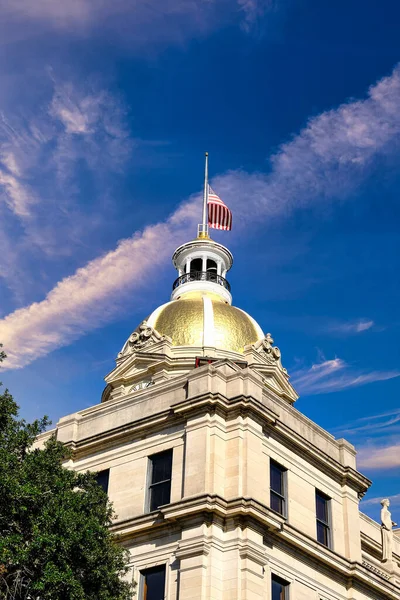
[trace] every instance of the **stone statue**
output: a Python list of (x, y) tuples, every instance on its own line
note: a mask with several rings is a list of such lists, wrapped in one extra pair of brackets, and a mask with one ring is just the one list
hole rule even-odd
[(382, 508), (381, 511), (381, 524), (382, 546), (382, 562), (392, 562), (392, 557), (393, 535), (392, 527), (398, 525), (392, 521), (390, 512), (388, 509), (390, 502), (387, 498), (381, 501)]

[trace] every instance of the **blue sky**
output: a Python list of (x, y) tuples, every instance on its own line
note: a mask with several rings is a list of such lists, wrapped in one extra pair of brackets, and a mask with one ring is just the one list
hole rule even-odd
[(238, 0), (92, 1), (0, 0), (0, 253), (0, 337), (9, 356), (1, 375), (29, 420), (46, 413), (53, 419), (97, 403), (113, 360), (132, 330), (154, 307), (168, 300), (175, 274), (169, 257), (176, 246), (193, 236), (199, 219), (204, 150), (209, 150), (212, 187), (233, 210), (234, 231), (214, 236), (232, 249), (236, 261), (230, 277), (235, 304), (249, 312), (274, 338), (300, 397), (295, 407), (338, 437), (345, 437), (359, 448), (359, 469), (375, 481), (363, 504), (365, 512), (378, 518), (380, 497), (391, 496), (394, 517), (400, 510), (399, 246), (400, 136), (400, 5), (394, 1)]

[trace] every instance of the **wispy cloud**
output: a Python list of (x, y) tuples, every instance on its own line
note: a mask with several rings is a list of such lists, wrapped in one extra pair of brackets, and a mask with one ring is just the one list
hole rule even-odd
[(238, 5), (243, 13), (244, 17), (242, 23), (242, 29), (247, 32), (250, 32), (256, 23), (268, 12), (278, 7), (276, 0), (237, 0)]
[(385, 470), (394, 468), (400, 466), (400, 445), (399, 441), (400, 435), (400, 408), (396, 408), (391, 410), (359, 418), (341, 426), (334, 431), (334, 435), (349, 436), (357, 445), (358, 452), (357, 459), (358, 468), (376, 470)]
[(371, 445), (358, 448), (357, 462), (358, 468), (376, 470), (387, 470), (400, 467), (400, 444), (393, 444), (395, 445), (378, 446)]
[(306, 367), (292, 372), (292, 383), (301, 395), (311, 395), (336, 392), (345, 389), (359, 386), (378, 381), (386, 380), (400, 376), (400, 371), (379, 371), (363, 372), (355, 370), (349, 366), (346, 362), (339, 358), (335, 358), (314, 364), (310, 367)]
[(343, 435), (360, 435), (364, 437), (381, 435), (387, 438), (395, 433), (400, 433), (400, 408), (399, 408), (377, 414), (361, 417), (349, 423), (342, 425), (338, 430)]
[(271, 157), (271, 171), (267, 174), (255, 173), (250, 175), (242, 170), (229, 172), (215, 179), (215, 186), (235, 207), (235, 212), (246, 222), (258, 213), (261, 218), (278, 216), (300, 207), (323, 206), (332, 201), (348, 197), (374, 172), (374, 162), (389, 155), (395, 155), (400, 138), (400, 67), (396, 66), (392, 74), (382, 79), (370, 88), (366, 99), (347, 103), (310, 119), (305, 128), (289, 142), (282, 145), (276, 154)]
[(113, 3), (106, 0), (70, 0), (66, 2), (59, 0), (0, 0), (0, 7), (3, 25), (2, 38), (6, 40), (20, 39), (24, 35), (30, 35), (29, 27), (34, 23), (37, 27), (71, 33), (75, 36), (99, 35), (111, 35), (120, 43), (132, 46), (142, 46), (152, 44), (181, 43), (196, 36), (201, 36), (220, 27), (224, 24), (234, 21), (235, 13), (243, 12), (244, 17), (242, 23), (244, 31), (250, 31), (255, 22), (262, 17), (276, 4), (276, 0), (209, 0), (205, 2), (201, 0), (149, 0), (145, 2), (138, 0), (119, 0)]
[(0, 336), (8, 357), (5, 368), (19, 368), (63, 345), (68, 344), (85, 333), (115, 318), (129, 295), (138, 294), (148, 282), (150, 276), (171, 254), (175, 245), (184, 235), (186, 231), (194, 228), (199, 199), (182, 206), (164, 223), (148, 227), (141, 233), (120, 242), (116, 249), (90, 262), (71, 276), (61, 280), (42, 302), (34, 303), (26, 308), (20, 309), (0, 321)]
[(328, 332), (335, 333), (341, 335), (348, 335), (361, 333), (370, 329), (374, 327), (375, 324), (373, 320), (360, 319), (355, 321), (343, 322), (335, 322), (328, 325), (325, 329)]
[[(400, 136), (400, 68), (396, 67), (391, 76), (384, 78), (371, 88), (366, 99), (347, 103), (311, 119), (303, 130), (289, 142), (283, 145), (271, 159), (271, 171), (267, 174), (232, 171), (215, 178), (212, 184), (234, 210), (237, 228), (244, 227), (249, 218), (267, 219), (271, 225), (272, 217), (284, 217), (292, 210), (321, 204), (349, 196), (369, 175), (377, 158), (394, 152)], [(194, 204), (190, 202), (180, 209), (167, 221), (150, 227), (119, 244), (116, 250), (89, 263), (70, 277), (59, 282), (43, 301), (16, 311), (0, 321), (0, 336), (10, 356), (9, 367), (20, 367), (60, 346), (66, 345), (81, 335), (113, 319), (118, 312), (118, 299), (128, 290), (139, 298), (141, 282), (148, 277), (149, 271), (168, 260), (173, 246), (165, 244), (165, 239), (180, 242), (190, 229), (182, 226), (182, 222), (188, 219), (192, 228), (195, 221), (193, 216)], [(341, 359), (336, 358), (296, 372), (293, 378), (301, 393), (313, 394), (330, 392), (400, 376), (398, 371), (356, 372)], [(85, 100), (72, 101), (64, 97), (53, 102), (52, 109), (60, 118), (65, 133), (72, 138), (92, 131), (93, 122), (99, 122), (91, 101)]]
[[(379, 505), (383, 497), (374, 497), (370, 498), (362, 499), (360, 504), (360, 508), (362, 511), (364, 507), (369, 506)], [(392, 505), (400, 505), (400, 494), (396, 494), (389, 497), (390, 501)]]
[(102, 197), (97, 191), (81, 202), (78, 182), (84, 173), (90, 173), (91, 185), (100, 187), (106, 194), (113, 174), (119, 172), (130, 158), (133, 141), (125, 124), (125, 109), (121, 100), (95, 84), (58, 81), (50, 72), (51, 96), (39, 106), (31, 108), (25, 119), (11, 115), (0, 114), (0, 247), (9, 249), (12, 245), (12, 252), (9, 256), (8, 269), (3, 265), (0, 274), (15, 292), (19, 286), (15, 279), (25, 280), (20, 271), (31, 271), (23, 266), (24, 258), (40, 253), (53, 262), (56, 255), (70, 254), (75, 244), (81, 245), (98, 225), (95, 207), (96, 203), (101, 203)]

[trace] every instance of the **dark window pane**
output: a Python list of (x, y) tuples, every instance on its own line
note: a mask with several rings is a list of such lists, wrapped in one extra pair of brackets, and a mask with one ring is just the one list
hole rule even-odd
[(283, 469), (274, 463), (271, 462), (270, 467), (270, 485), (271, 489), (283, 496), (283, 477), (284, 469)]
[(163, 483), (157, 484), (151, 487), (150, 492), (150, 511), (156, 510), (158, 507), (169, 503), (170, 499), (171, 481), (168, 481)]
[(172, 450), (168, 450), (168, 451), (157, 454), (150, 457), (151, 463), (151, 480), (149, 488), (149, 510), (151, 511), (156, 510), (159, 506), (170, 503), (171, 480), (172, 470)]
[(217, 266), (216, 262), (210, 259), (207, 259), (206, 268), (207, 271), (210, 272), (217, 272)]
[(270, 499), (270, 507), (277, 512), (282, 515), (284, 514), (284, 503), (282, 498), (281, 498), (276, 494), (272, 491), (271, 490)]
[(147, 570), (142, 573), (144, 578), (144, 587), (143, 600), (164, 600), (165, 592), (165, 566), (163, 566), (150, 569)]
[(272, 600), (288, 600), (288, 591), (289, 585), (287, 582), (276, 576), (272, 576)]
[(327, 497), (323, 496), (321, 493), (317, 492), (316, 495), (316, 513), (317, 519), (318, 519), (326, 523), (328, 523), (328, 514), (327, 509), (328, 505), (328, 501)]
[(325, 525), (319, 521), (317, 521), (317, 541), (326, 546), (329, 546), (329, 528)]
[(201, 258), (197, 258), (193, 260), (192, 259), (190, 266), (190, 272), (197, 271), (202, 271), (203, 263), (202, 259)]
[(151, 458), (152, 464), (152, 483), (155, 483), (171, 479), (172, 463), (172, 450), (171, 450), (152, 456)]
[(105, 493), (108, 493), (109, 477), (109, 469), (99, 471), (96, 475), (98, 485), (102, 488)]

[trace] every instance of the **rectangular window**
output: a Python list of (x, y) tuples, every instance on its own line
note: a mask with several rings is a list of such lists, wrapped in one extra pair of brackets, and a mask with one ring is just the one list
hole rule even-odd
[(166, 569), (165, 565), (154, 567), (141, 572), (143, 584), (142, 590), (141, 600), (164, 600), (165, 596), (165, 585)]
[(150, 474), (149, 497), (149, 510), (152, 511), (157, 510), (159, 506), (170, 503), (170, 501), (172, 466), (172, 449), (164, 452), (156, 454), (150, 457)]
[(316, 490), (316, 516), (317, 538), (318, 542), (319, 542), (327, 547), (331, 547), (330, 516), (330, 498), (320, 491)]
[(270, 507), (283, 516), (286, 516), (286, 469), (271, 459), (270, 464)]
[(289, 583), (284, 580), (276, 575), (272, 575), (271, 581), (272, 583), (272, 587), (271, 600), (289, 600)]
[(108, 493), (109, 479), (109, 473), (110, 471), (111, 470), (108, 469), (97, 472), (96, 476), (98, 485), (101, 487), (106, 494)]

